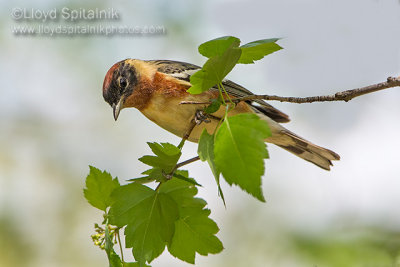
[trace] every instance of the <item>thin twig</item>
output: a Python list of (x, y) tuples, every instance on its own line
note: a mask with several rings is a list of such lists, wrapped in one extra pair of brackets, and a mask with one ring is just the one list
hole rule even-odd
[(184, 104), (193, 104), (197, 105), (204, 104), (210, 104), (213, 102), (209, 101), (204, 102), (190, 101), (182, 101), (178, 104), (186, 105)]
[[(196, 111), (196, 112), (193, 119), (190, 122), (190, 124), (187, 130), (178, 146), (179, 149), (183, 149), (182, 148), (185, 142), (189, 137), (193, 130), (195, 126), (201, 124), (206, 118), (201, 119), (201, 116), (198, 116), (198, 112), (200, 112), (201, 111)], [(173, 170), (166, 176), (171, 177), (172, 177), (176, 170), (181, 167), (187, 164), (191, 163), (200, 159), (198, 156), (182, 162), (181, 163), (177, 163)], [(161, 184), (161, 183), (157, 186), (157, 190)]]
[(176, 163), (175, 170), (181, 167), (196, 161), (200, 159), (199, 155), (198, 157), (197, 155), (196, 157), (194, 157), (184, 161), (177, 164)]
[(171, 176), (171, 179), (177, 169), (181, 167), (194, 162), (199, 160), (201, 158), (198, 156), (191, 158), (182, 162), (176, 164), (174, 168), (169, 174), (170, 178)]
[[(273, 100), (282, 102), (299, 103), (326, 102), (324, 101), (343, 101), (347, 102), (356, 97), (389, 88), (396, 87), (400, 86), (400, 76), (396, 78), (394, 77), (388, 77), (386, 82), (383, 82), (359, 88), (343, 91), (330, 95), (307, 97), (285, 97), (273, 95), (251, 95), (243, 97), (232, 99), (233, 102), (237, 103), (243, 101), (255, 100), (259, 99), (268, 100)], [(211, 102), (202, 102), (188, 101), (184, 101), (179, 104), (211, 104)]]
[(195, 119), (193, 118), (190, 122), (190, 123), (189, 127), (187, 131), (184, 135), (181, 141), (178, 146), (179, 149), (183, 149), (182, 148), (185, 142), (189, 137), (194, 128), (197, 124)]

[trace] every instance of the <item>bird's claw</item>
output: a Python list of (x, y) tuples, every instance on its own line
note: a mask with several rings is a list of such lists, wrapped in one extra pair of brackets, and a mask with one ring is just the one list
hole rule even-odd
[(202, 122), (209, 123), (212, 121), (208, 118), (208, 114), (204, 113), (205, 112), (201, 110), (197, 110), (199, 111), (196, 111), (194, 119), (196, 124), (198, 125), (202, 123)]

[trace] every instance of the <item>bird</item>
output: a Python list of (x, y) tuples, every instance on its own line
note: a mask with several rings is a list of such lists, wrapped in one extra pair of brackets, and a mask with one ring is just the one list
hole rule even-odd
[[(200, 94), (190, 94), (187, 90), (191, 87), (190, 76), (202, 68), (190, 63), (168, 60), (144, 60), (127, 58), (114, 64), (106, 73), (103, 84), (103, 99), (112, 107), (114, 119), (117, 120), (122, 109), (127, 108), (136, 108), (146, 117), (164, 129), (180, 137), (184, 136), (188, 131), (190, 123), (198, 111), (206, 108), (209, 104), (191, 104), (181, 105), (182, 101), (192, 101), (200, 103), (206, 103), (219, 97), (219, 91), (217, 85)], [(251, 101), (239, 102), (233, 109), (229, 111), (228, 116), (244, 113), (256, 114), (259, 118), (267, 122), (271, 132), (271, 136), (267, 138), (265, 142), (274, 144), (290, 152), (295, 155), (324, 169), (329, 171), (333, 160), (339, 160), (340, 156), (331, 150), (314, 144), (287, 129), (280, 124), (290, 122), (289, 116), (281, 111), (275, 108), (263, 100), (258, 99)], [(212, 119), (207, 123), (202, 123), (195, 126), (188, 137), (188, 141), (198, 142), (204, 127), (211, 135), (219, 124), (219, 120), (225, 116), (225, 107), (221, 106), (219, 110), (211, 114)], [(237, 83), (224, 79), (222, 83), (228, 95), (232, 98), (251, 96), (253, 93)]]

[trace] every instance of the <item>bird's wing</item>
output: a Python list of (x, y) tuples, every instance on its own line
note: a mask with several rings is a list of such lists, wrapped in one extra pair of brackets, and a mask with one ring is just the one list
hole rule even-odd
[[(254, 100), (252, 101), (247, 101), (255, 110), (256, 112), (260, 112), (266, 115), (275, 121), (280, 123), (289, 122), (290, 120), (288, 115), (275, 108), (263, 100)], [(222, 83), (224, 87), (228, 94), (237, 97), (243, 97), (247, 96), (254, 95), (253, 93), (242, 86), (236, 83), (226, 79), (224, 79)], [(214, 90), (218, 90), (215, 86)]]
[[(149, 63), (156, 65), (158, 71), (172, 76), (173, 77), (190, 83), (190, 76), (196, 72), (202, 67), (192, 64), (183, 62), (167, 60), (150, 60)], [(272, 119), (277, 122), (289, 122), (290, 120), (288, 115), (275, 108), (262, 100), (256, 100), (247, 102), (253, 107), (256, 112), (260, 112), (266, 115)], [(253, 93), (242, 86), (229, 80), (224, 79), (222, 83), (224, 87), (228, 94), (237, 97), (243, 97), (253, 95)], [(214, 90), (218, 91), (218, 88), (215, 86), (209, 90)]]
[(198, 66), (193, 64), (183, 62), (168, 60), (150, 60), (146, 62), (148, 62), (155, 65), (157, 67), (157, 71), (167, 74), (175, 78), (188, 82), (190, 82), (190, 76), (199, 70), (201, 67)]

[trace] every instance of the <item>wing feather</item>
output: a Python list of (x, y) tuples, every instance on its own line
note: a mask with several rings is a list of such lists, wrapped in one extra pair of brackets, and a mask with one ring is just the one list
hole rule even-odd
[[(173, 77), (183, 81), (190, 82), (190, 76), (200, 69), (201, 67), (196, 65), (184, 62), (168, 60), (150, 60), (146, 61), (153, 64), (157, 66), (158, 71), (172, 76)], [(248, 104), (250, 104), (256, 112), (262, 113), (266, 115), (277, 122), (289, 122), (290, 120), (288, 115), (275, 108), (262, 100), (255, 100), (253, 101), (248, 101)], [(225, 89), (229, 95), (236, 97), (243, 97), (253, 95), (253, 93), (242, 86), (229, 80), (224, 79), (222, 83)], [(219, 89), (215, 86), (209, 90), (217, 90)]]

